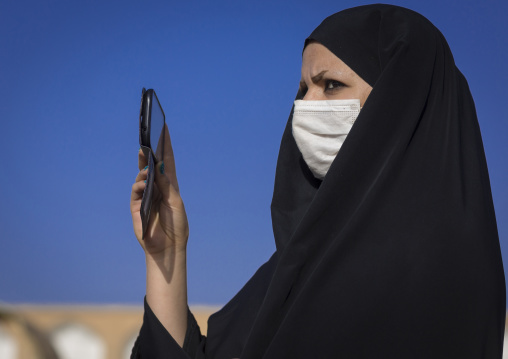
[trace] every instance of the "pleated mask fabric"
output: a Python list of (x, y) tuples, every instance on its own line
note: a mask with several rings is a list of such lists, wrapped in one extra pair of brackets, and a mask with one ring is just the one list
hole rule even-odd
[(360, 99), (349, 99), (347, 100), (329, 100), (313, 101), (295, 100), (294, 107), (292, 125), (292, 130), (293, 136), (303, 158), (314, 176), (319, 179), (323, 179), (341, 147), (360, 111)]

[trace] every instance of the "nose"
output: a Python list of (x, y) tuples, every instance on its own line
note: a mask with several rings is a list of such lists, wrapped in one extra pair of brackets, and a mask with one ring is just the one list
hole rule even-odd
[(309, 87), (303, 99), (304, 100), (312, 101), (323, 100), (325, 99), (319, 88), (311, 87)]

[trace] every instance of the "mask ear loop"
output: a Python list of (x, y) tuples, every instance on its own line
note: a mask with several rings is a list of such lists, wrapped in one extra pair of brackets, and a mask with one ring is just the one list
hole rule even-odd
[(150, 148), (145, 146), (140, 146), (145, 156), (148, 160), (148, 164), (146, 184), (145, 190), (144, 190), (141, 203), (140, 212), (141, 219), (142, 225), (142, 238), (143, 240), (146, 233), (149, 221), (151, 209), (153, 193), (154, 181), (154, 157)]

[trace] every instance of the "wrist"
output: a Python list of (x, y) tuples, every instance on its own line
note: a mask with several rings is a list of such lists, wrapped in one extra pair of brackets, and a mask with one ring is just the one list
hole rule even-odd
[(186, 250), (172, 250), (156, 255), (146, 255), (146, 267), (147, 271), (146, 290), (146, 300), (155, 315), (181, 347), (184, 342), (187, 325), (187, 289), (186, 266)]
[(176, 250), (166, 251), (154, 254), (150, 254), (146, 253), (145, 258), (146, 266), (148, 271), (158, 270), (159, 271), (174, 271), (175, 269), (179, 269), (186, 266), (186, 250), (185, 249), (177, 251)]
[(145, 250), (145, 259), (147, 264), (151, 263), (156, 264), (164, 264), (168, 261), (172, 259), (177, 259), (186, 258), (186, 245), (181, 247), (173, 246), (159, 251), (153, 252), (149, 252)]
[[(182, 291), (181, 288), (186, 288), (186, 251), (177, 252), (173, 251), (162, 256), (153, 257), (149, 255), (146, 256), (146, 268), (147, 290), (147, 297), (159, 296), (166, 297), (169, 293), (172, 297), (179, 294), (186, 293), (186, 290)], [(174, 291), (176, 287), (178, 290)]]

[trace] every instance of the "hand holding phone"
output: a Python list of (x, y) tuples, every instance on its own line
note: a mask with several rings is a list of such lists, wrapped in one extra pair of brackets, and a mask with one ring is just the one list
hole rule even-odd
[(140, 146), (148, 162), (148, 174), (141, 204), (140, 212), (142, 224), (143, 239), (147, 228), (150, 215), (154, 185), (154, 170), (155, 164), (163, 160), (164, 154), (164, 138), (165, 116), (162, 108), (155, 92), (152, 88), (147, 90), (143, 87), (139, 123), (139, 138)]

